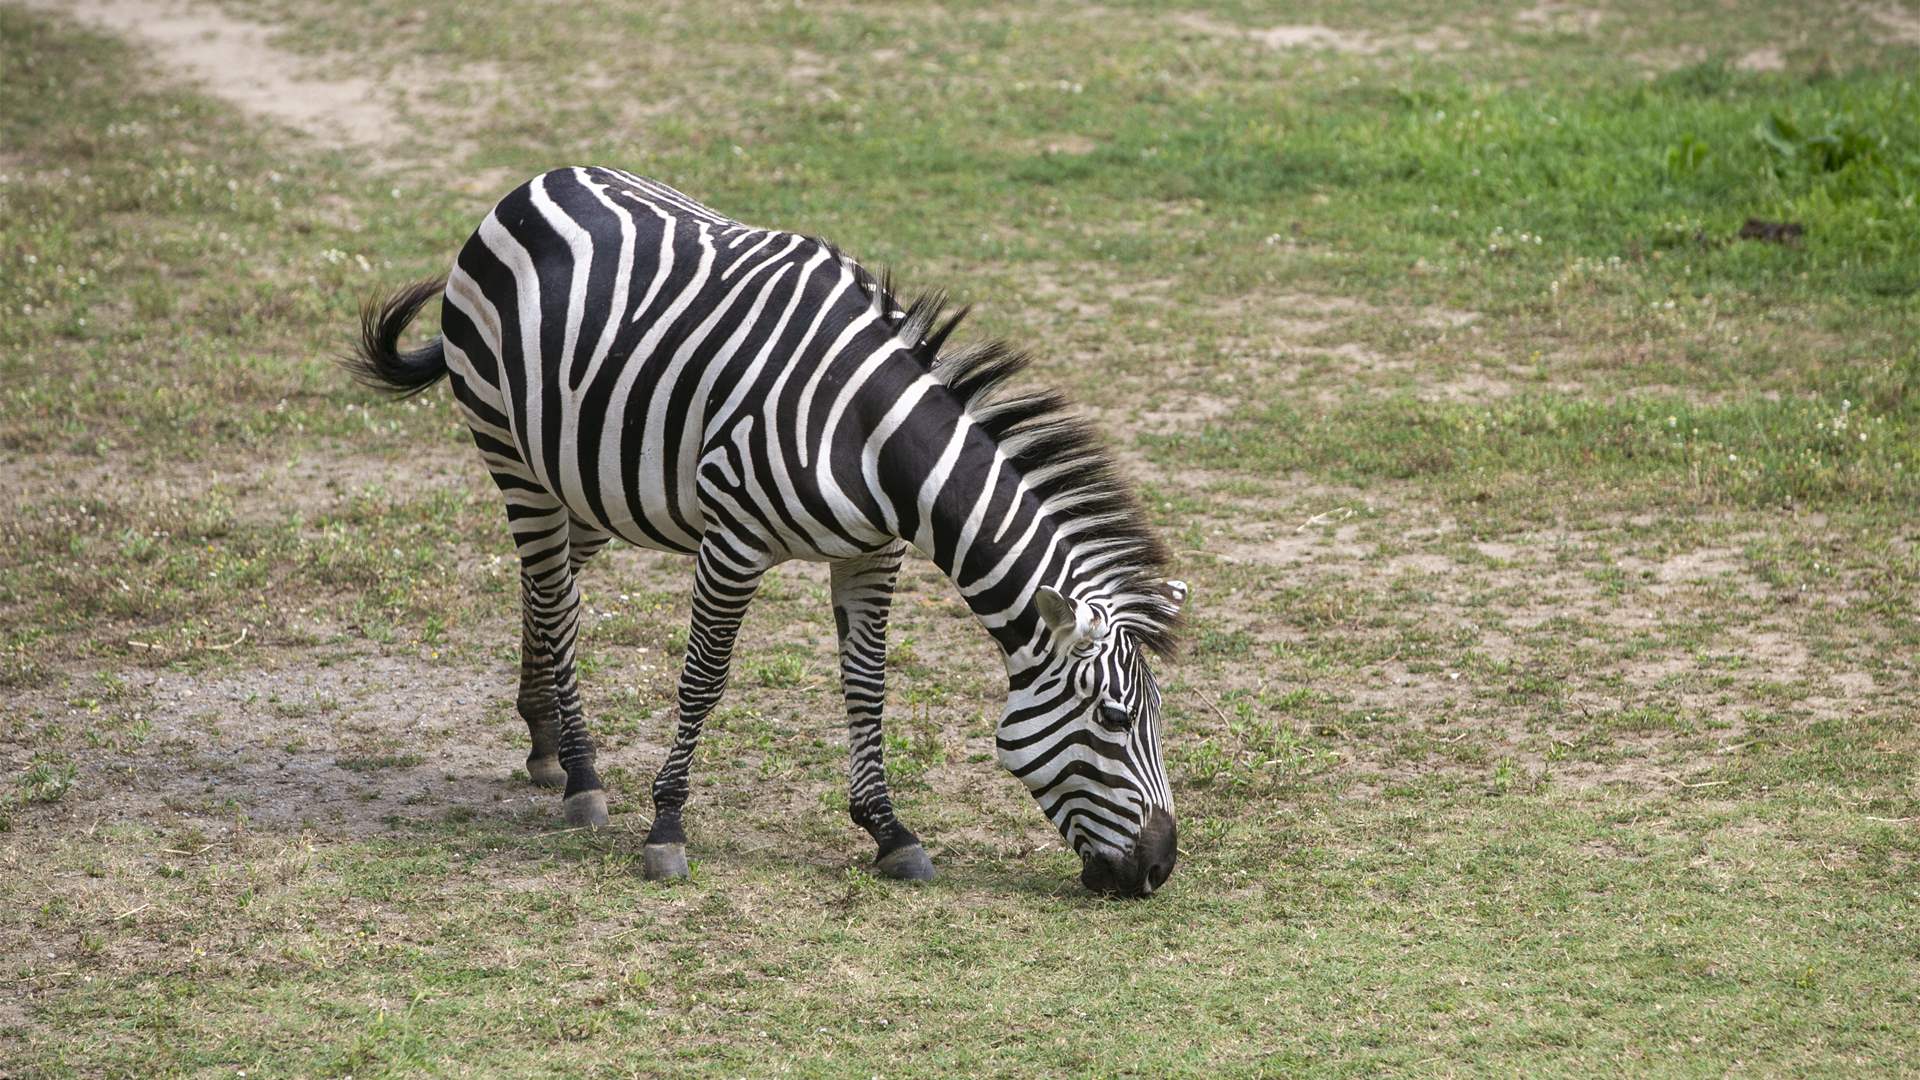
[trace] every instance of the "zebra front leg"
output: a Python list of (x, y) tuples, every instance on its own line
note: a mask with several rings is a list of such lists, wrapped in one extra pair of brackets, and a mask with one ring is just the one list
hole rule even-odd
[(832, 603), (838, 632), (842, 681), (849, 719), (849, 761), (848, 788), (850, 817), (872, 836), (877, 845), (877, 868), (882, 875), (901, 880), (931, 880), (935, 869), (916, 835), (896, 819), (886, 778), (883, 753), (882, 719), (885, 697), (886, 634), (891, 601), (904, 549), (903, 545), (871, 556), (838, 562), (831, 566)]
[[(533, 783), (545, 787), (560, 787), (567, 782), (567, 773), (560, 763), (560, 712), (554, 688), (553, 666), (538, 638), (533, 618), (534, 606), (526, 601), (526, 593), (523, 587), (523, 622), (520, 683), (516, 703), (519, 714), (528, 727), (531, 745), (525, 768)], [(576, 580), (583, 565), (610, 541), (610, 534), (575, 520), (569, 520), (567, 536), (567, 566)]]
[(683, 817), (693, 756), (704, 722), (724, 691), (730, 669), (733, 648), (742, 618), (770, 562), (763, 551), (711, 532), (701, 542), (697, 558), (689, 636), (677, 693), (678, 721), (674, 743), (652, 786), (656, 814), (643, 851), (645, 875), (652, 880), (687, 877)]

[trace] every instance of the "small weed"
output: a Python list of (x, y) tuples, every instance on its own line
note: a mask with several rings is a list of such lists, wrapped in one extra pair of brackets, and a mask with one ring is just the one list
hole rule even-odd
[(749, 665), (749, 673), (760, 686), (771, 688), (789, 688), (801, 686), (807, 681), (809, 670), (806, 657), (797, 653), (786, 652), (768, 660), (757, 661)]
[(17, 796), (20, 802), (31, 804), (51, 804), (59, 801), (67, 795), (77, 778), (77, 766), (73, 761), (63, 758), (40, 758), (33, 762), (18, 781)]
[(1491, 789), (1494, 794), (1505, 795), (1512, 789), (1517, 775), (1516, 764), (1512, 756), (1502, 756), (1496, 763), (1491, 776)]
[(848, 866), (843, 873), (843, 892), (841, 898), (842, 907), (854, 909), (873, 901), (881, 899), (887, 894), (888, 884), (869, 871), (859, 866)]

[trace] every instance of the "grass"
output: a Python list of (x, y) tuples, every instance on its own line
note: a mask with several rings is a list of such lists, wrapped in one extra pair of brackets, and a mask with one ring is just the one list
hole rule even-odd
[(1358, 484), (1423, 479), (1485, 502), (1496, 492), (1516, 501), (1533, 501), (1542, 485), (1582, 489), (1628, 508), (1702, 505), (1908, 507), (1920, 496), (1920, 441), (1911, 430), (1905, 372), (1880, 400), (1884, 411), (1854, 407), (1853, 399), (1744, 400), (1707, 406), (1682, 399), (1639, 396), (1601, 403), (1573, 395), (1525, 395), (1490, 405), (1428, 402), (1407, 395), (1312, 410), (1284, 400), (1264, 401), (1235, 412), (1226, 422), (1195, 435), (1165, 435), (1150, 442), (1157, 460), (1263, 473), (1300, 469)]
[[(0, 5), (0, 100), (0, 198), (0, 648), (0, 906), (0, 1061), (19, 1075), (184, 1074), (1206, 1075), (1435, 1073), (1904, 1074), (1920, 1067), (1911, 929), (1920, 862), (1916, 596), (1920, 145), (1912, 47), (1877, 14), (1757, 1), (1726, 10), (1627, 2), (1590, 12), (1514, 4), (1435, 17), (1393, 0), (1326, 3), (1300, 18), (1346, 33), (1342, 47), (1268, 48), (1260, 5), (953, 6), (459, 7), (222, 0), (324, 73), (371, 80), (396, 117), (380, 145), (326, 146), (183, 84), (135, 47), (60, 19)], [(902, 817), (927, 841), (942, 877), (916, 890), (878, 880), (847, 808), (828, 581), (821, 567), (783, 567), (760, 594), (696, 770), (689, 883), (653, 886), (637, 870), (685, 629), (686, 564), (615, 549), (587, 572), (583, 687), (614, 802), (610, 831), (573, 833), (523, 776), (511, 549), (497, 502), (445, 400), (379, 404), (331, 365), (364, 295), (442, 268), (493, 197), (560, 160), (635, 166), (746, 219), (807, 229), (977, 304), (977, 329), (1021, 341), (1110, 434), (1195, 591), (1188, 652), (1161, 672), (1183, 858), (1169, 889), (1145, 904), (1084, 895), (1070, 854), (992, 757), (997, 658), (935, 569), (910, 562), (895, 607), (886, 750)], [(1749, 218), (1802, 226), (1782, 243), (1739, 236)]]

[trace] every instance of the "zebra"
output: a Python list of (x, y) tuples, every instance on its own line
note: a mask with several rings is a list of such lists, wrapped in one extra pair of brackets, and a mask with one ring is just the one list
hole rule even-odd
[[(1055, 391), (1008, 389), (1030, 358), (1002, 341), (949, 345), (966, 312), (935, 291), (910, 300), (826, 240), (735, 222), (656, 180), (604, 167), (567, 167), (540, 174), (509, 193), (484, 217), (443, 278), (415, 283), (365, 305), (349, 369), (361, 382), (399, 398), (421, 393), (443, 377), (503, 498), (520, 565), (521, 657), (516, 708), (531, 734), (526, 772), (535, 784), (561, 788), (569, 824), (597, 828), (609, 820), (575, 673), (582, 566), (612, 540), (694, 557), (691, 622), (677, 687), (675, 739), (651, 786), (655, 814), (643, 848), (643, 871), (654, 880), (687, 876), (684, 816), (696, 743), (727, 682), (738, 627), (764, 573), (790, 558), (828, 562), (849, 736), (849, 815), (877, 844), (876, 871), (903, 881), (931, 879), (934, 867), (918, 837), (895, 815), (882, 756), (888, 607), (909, 544), (942, 569), (1004, 655), (1010, 689), (995, 733), (996, 760), (1020, 779), (1082, 862), (1081, 882), (1097, 893), (1143, 896), (1164, 885), (1177, 859), (1176, 823), (1161, 747), (1161, 695), (1147, 659), (1173, 655), (1188, 586), (1165, 576), (1170, 558), (1095, 432)], [(403, 330), (438, 295), (442, 332), (423, 347), (402, 351)]]

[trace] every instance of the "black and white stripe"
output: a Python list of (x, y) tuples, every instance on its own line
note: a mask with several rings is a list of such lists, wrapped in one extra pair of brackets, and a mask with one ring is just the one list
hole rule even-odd
[(821, 240), (732, 222), (662, 184), (616, 170), (570, 167), (541, 175), (504, 197), (465, 244), (444, 284), (441, 340), (409, 354), (397, 350), (399, 334), (440, 283), (418, 285), (367, 311), (356, 374), (395, 393), (416, 393), (446, 372), (480, 451), (504, 495), (522, 566), (523, 658), (519, 707), (534, 741), (527, 769), (537, 782), (564, 785), (569, 820), (601, 825), (607, 813), (575, 681), (579, 567), (610, 539), (696, 556), (693, 611), (673, 745), (652, 789), (657, 814), (647, 843), (650, 873), (684, 873), (682, 813), (701, 725), (724, 691), (739, 623), (765, 570), (791, 557), (829, 561), (849, 720), (851, 814), (878, 842), (883, 872), (913, 878), (932, 873), (915, 836), (896, 819), (886, 785), (881, 739), (887, 607), (907, 543), (944, 569), (1006, 656), (1011, 691), (997, 737), (998, 759), (1019, 777), (1085, 862), (1087, 884), (1113, 892), (1151, 892), (1171, 870), (1176, 839), (1159, 741), (1159, 695), (1145, 655), (1170, 651), (1186, 586), (1163, 579), (1167, 557), (1091, 432), (1052, 394), (1006, 390), (1027, 359), (1000, 343), (946, 347), (964, 312), (944, 317), (939, 296), (899, 303), (888, 285)]

